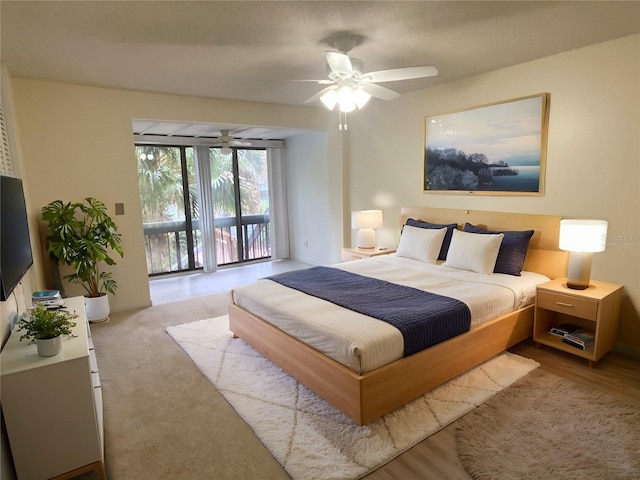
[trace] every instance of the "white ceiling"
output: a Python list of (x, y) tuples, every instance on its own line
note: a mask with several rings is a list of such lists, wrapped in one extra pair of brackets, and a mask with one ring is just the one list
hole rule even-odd
[[(1, 28), (1, 59), (13, 76), (119, 88), (282, 104), (300, 105), (324, 86), (298, 80), (326, 78), (324, 51), (330, 49), (331, 39), (345, 31), (356, 35), (361, 42), (349, 53), (365, 61), (365, 71), (424, 65), (438, 66), (438, 77), (386, 83), (387, 87), (403, 93), (471, 76), (602, 41), (640, 32), (640, 1), (406, 1), (79, 1), (0, 1), (0, 6)], [(255, 138), (276, 138), (264, 132)], [(292, 132), (273, 132), (281, 137)], [(215, 130), (226, 126), (208, 126)]]

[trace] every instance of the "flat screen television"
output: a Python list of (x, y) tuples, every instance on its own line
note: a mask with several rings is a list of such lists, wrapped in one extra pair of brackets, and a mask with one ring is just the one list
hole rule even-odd
[(20, 179), (7, 176), (0, 176), (0, 301), (5, 301), (13, 291), (33, 263), (25, 200), (22, 183)]

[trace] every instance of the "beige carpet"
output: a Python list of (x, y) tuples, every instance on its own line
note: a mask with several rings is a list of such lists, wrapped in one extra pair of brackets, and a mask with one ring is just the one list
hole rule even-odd
[(537, 362), (507, 352), (464, 374), (367, 426), (358, 426), (336, 409), (314, 394), (256, 352), (240, 339), (233, 339), (228, 329), (228, 318), (223, 316), (166, 328), (168, 333), (177, 341), (198, 367), (225, 397), (292, 477), (301, 480), (321, 479), (328, 480), (360, 478), (462, 416), (538, 366)]
[(456, 424), (456, 438), (459, 457), (467, 470), (475, 480), (509, 479), (516, 480), (552, 479), (556, 480), (605, 479), (640, 479), (640, 409), (636, 406), (554, 375), (537, 370), (495, 396)]
[(289, 480), (289, 476), (243, 421), (166, 332), (166, 326), (226, 314), (231, 297), (225, 293), (124, 312), (112, 313), (109, 321), (91, 326), (100, 372), (104, 403), (105, 449), (107, 476), (109, 480), (251, 480), (256, 479)]

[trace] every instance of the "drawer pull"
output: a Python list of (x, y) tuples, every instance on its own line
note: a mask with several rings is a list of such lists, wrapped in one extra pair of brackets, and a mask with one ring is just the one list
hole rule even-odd
[(92, 387), (95, 389), (101, 389), (101, 385), (97, 385), (97, 386)]
[(556, 301), (555, 303), (558, 305), (568, 307), (573, 307), (573, 304), (569, 303), (562, 302)]

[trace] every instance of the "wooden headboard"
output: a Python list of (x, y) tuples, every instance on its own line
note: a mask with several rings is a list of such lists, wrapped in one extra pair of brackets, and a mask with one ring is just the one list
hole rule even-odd
[(560, 216), (496, 212), (473, 210), (448, 209), (421, 207), (401, 207), (401, 221), (403, 225), (408, 218), (412, 218), (432, 223), (444, 224), (457, 223), (460, 230), (466, 222), (490, 230), (529, 230), (533, 229), (535, 233), (531, 239), (523, 270), (541, 273), (551, 278), (565, 277), (568, 252), (560, 250), (558, 246), (560, 222)]

